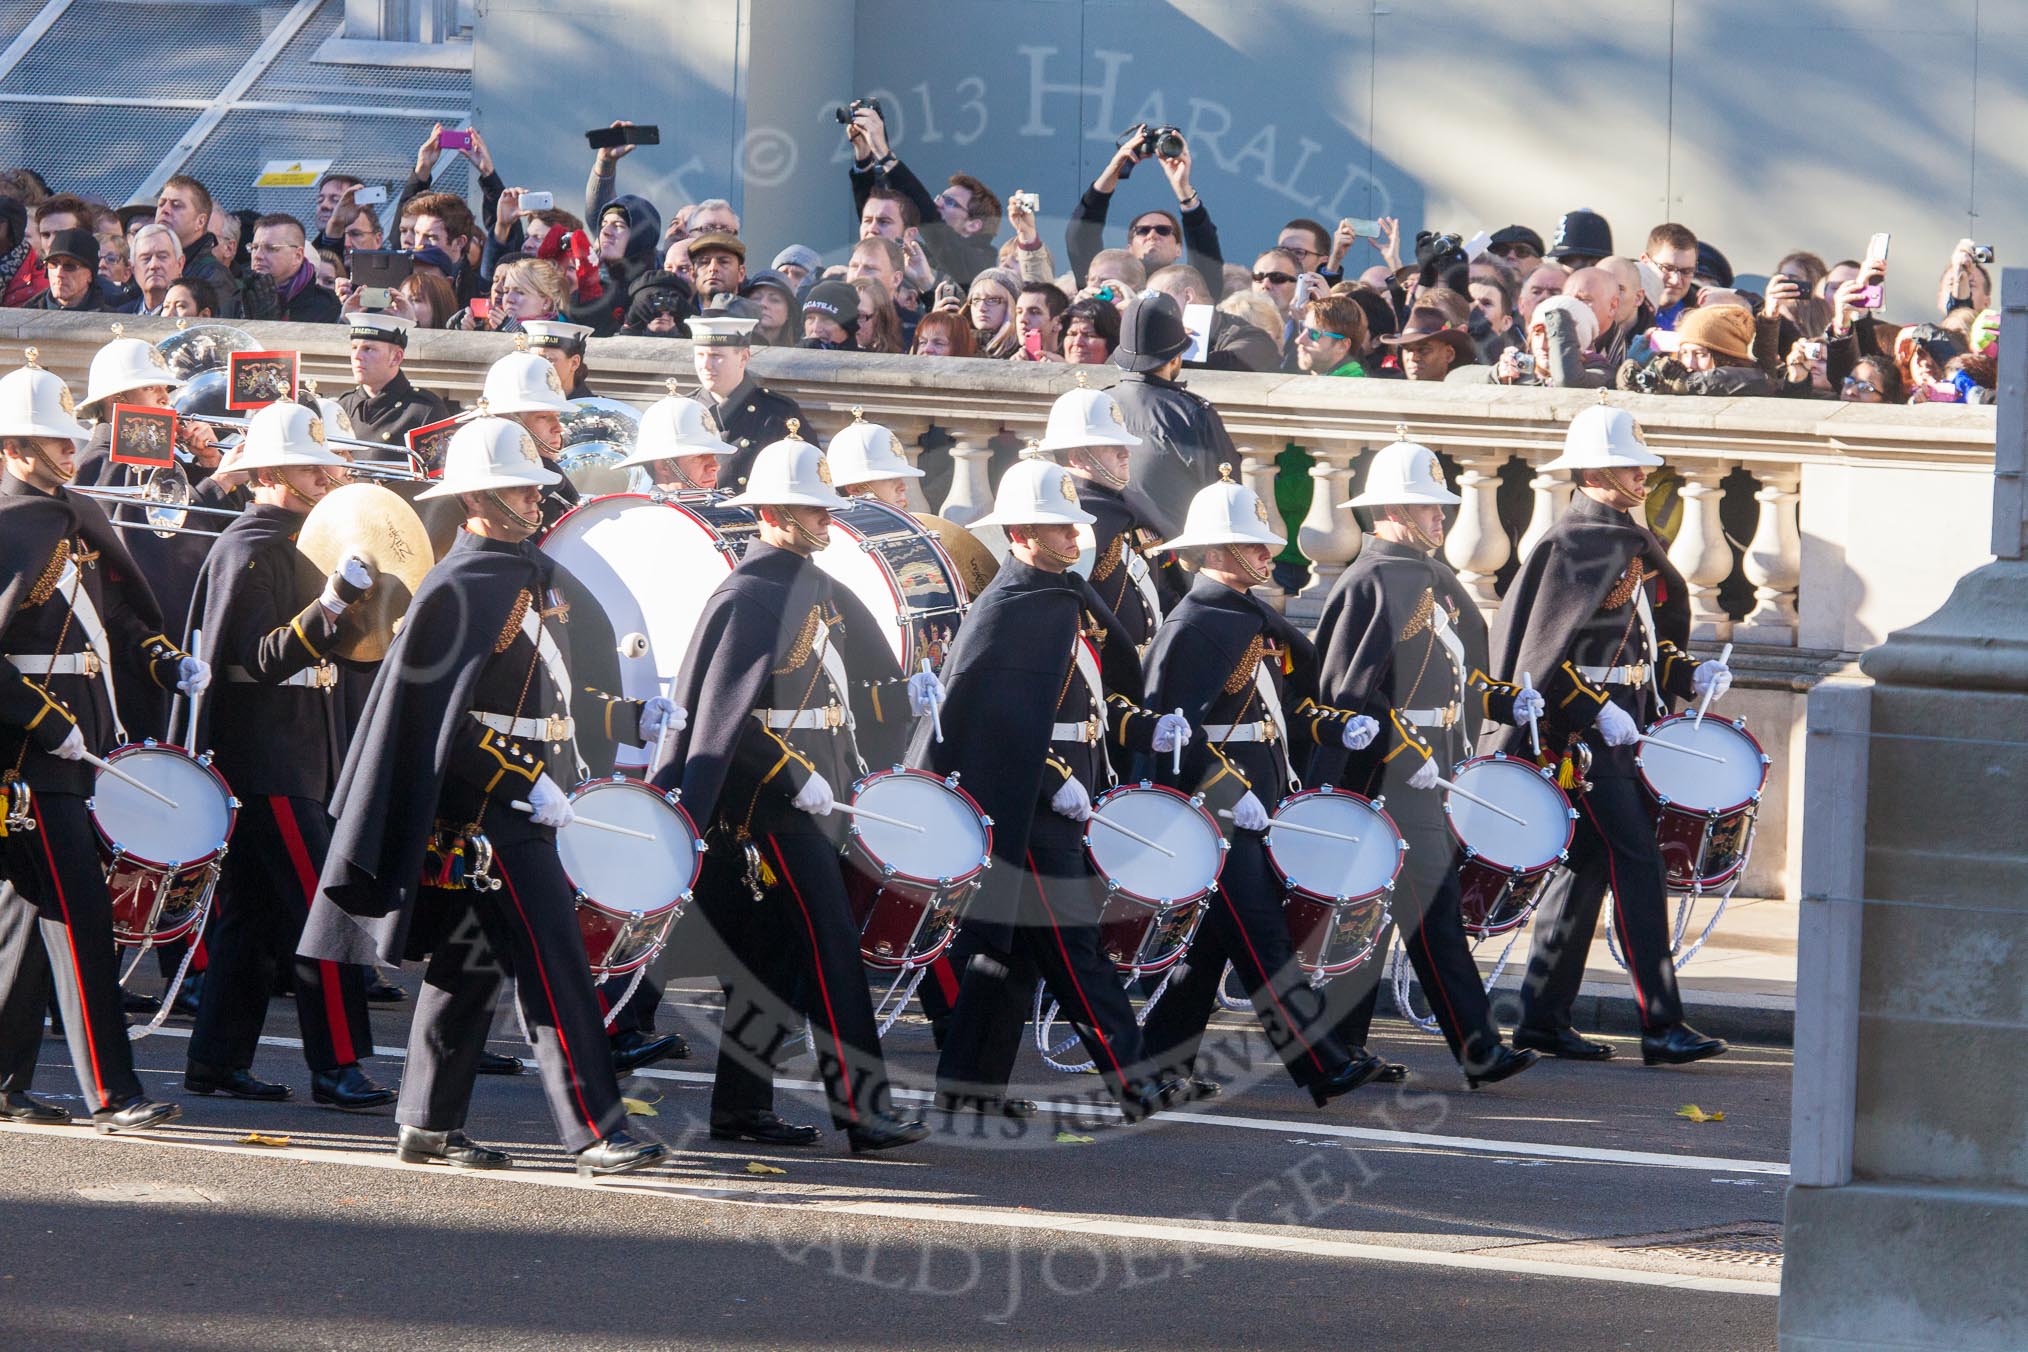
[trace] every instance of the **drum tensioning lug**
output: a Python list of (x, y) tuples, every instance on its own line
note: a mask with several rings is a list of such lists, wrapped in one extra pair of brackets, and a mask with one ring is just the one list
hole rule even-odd
[(1478, 853), (1474, 846), (1466, 845), (1463, 848), (1463, 854), (1466, 859), (1475, 859)]
[(195, 757), (200, 765), (207, 768), (211, 766), (213, 759), (213, 752), (207, 751)]
[(891, 878), (896, 874), (897, 870), (891, 865), (887, 864), (882, 864), (882, 879)]
[(943, 781), (946, 786), (954, 789), (958, 787), (960, 779), (960, 772), (954, 771), (945, 777)]
[(1386, 800), (1384, 794), (1372, 800), (1372, 804), (1376, 809), (1385, 810)]

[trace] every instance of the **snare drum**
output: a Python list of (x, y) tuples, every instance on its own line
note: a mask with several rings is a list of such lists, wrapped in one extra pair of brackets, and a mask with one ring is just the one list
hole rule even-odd
[(940, 956), (955, 936), (957, 923), (981, 873), (991, 864), (992, 825), (971, 796), (958, 787), (956, 775), (944, 779), (925, 770), (896, 767), (862, 777), (854, 784), (850, 803), (923, 828), (920, 832), (861, 816), (852, 817), (845, 852), (851, 865), (847, 875), (851, 905), (861, 932), (860, 951), (868, 967), (902, 972), (923, 966)]
[(1690, 712), (1660, 719), (1647, 734), (1718, 759), (1675, 753), (1653, 741), (1642, 743), (1635, 761), (1645, 789), (1656, 810), (1657, 839), (1670, 887), (1701, 891), (1724, 885), (1742, 870), (1748, 859), (1761, 796), (1768, 774), (1769, 758), (1741, 720), (1726, 722), (1706, 716), (1700, 725)]
[[(1131, 978), (1170, 968), (1186, 952), (1222, 870), (1227, 844), (1215, 820), (1199, 801), (1174, 789), (1145, 782), (1115, 787), (1096, 798), (1083, 842), (1088, 858), (1107, 890), (1099, 921), (1101, 947), (1122, 975)], [(1160, 851), (1106, 826), (1101, 816), (1161, 845)]]
[(1516, 822), (1456, 795), (1446, 793), (1444, 809), (1450, 831), (1463, 853), (1460, 871), (1462, 917), (1467, 934), (1483, 937), (1509, 932), (1526, 922), (1555, 866), (1566, 857), (1574, 832), (1576, 812), (1550, 771), (1527, 761), (1498, 753), (1465, 761), (1452, 776), (1453, 782), (1520, 819)]
[(575, 822), (556, 833), (558, 858), (574, 890), (579, 923), (592, 972), (598, 977), (629, 973), (652, 961), (665, 945), (671, 929), (690, 898), (702, 861), (703, 841), (673, 792), (664, 793), (641, 781), (618, 775), (583, 783), (571, 793), (573, 810), (585, 818), (649, 834), (646, 840)]
[(109, 763), (177, 803), (173, 809), (101, 769), (96, 773), (93, 794), (87, 805), (107, 871), (115, 939), (123, 946), (149, 948), (191, 937), (205, 918), (236, 818), (239, 803), (207, 757), (193, 757), (181, 749), (148, 741), (121, 747), (106, 757)]
[(1329, 786), (1295, 793), (1284, 799), (1274, 815), (1273, 823), (1315, 828), (1357, 838), (1357, 843), (1271, 826), (1267, 834), (1267, 856), (1286, 891), (1283, 912), (1299, 966), (1313, 980), (1329, 979), (1351, 970), (1371, 955), (1390, 917), (1388, 904), (1408, 846), (1383, 807), (1359, 795)]

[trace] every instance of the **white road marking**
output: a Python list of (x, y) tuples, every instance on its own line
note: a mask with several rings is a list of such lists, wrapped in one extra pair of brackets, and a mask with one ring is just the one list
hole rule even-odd
[(88, 1127), (45, 1127), (0, 1123), (0, 1132), (28, 1136), (55, 1136), (81, 1142), (210, 1152), (369, 1169), (434, 1172), (449, 1179), (479, 1183), (620, 1191), (636, 1196), (662, 1196), (694, 1203), (973, 1226), (980, 1228), (1145, 1240), (1237, 1252), (1273, 1253), (1389, 1264), (1773, 1298), (1779, 1295), (1779, 1282), (1706, 1277), (1502, 1257), (1480, 1253), (1439, 1251), (1231, 1228), (1195, 1228), (1147, 1220), (1127, 1220), (1043, 1211), (1017, 1211), (923, 1203), (762, 1200), (749, 1193), (730, 1195), (716, 1185), (690, 1185), (635, 1175), (601, 1185), (558, 1170), (454, 1171), (438, 1166), (404, 1164), (388, 1153), (360, 1155), (314, 1147), (264, 1147), (177, 1138), (172, 1134), (99, 1136)]
[[(1164, 1124), (1187, 1124), (1371, 1142), (1375, 1144), (1462, 1153), (1533, 1158), (1570, 1163), (1618, 1165), (1688, 1171), (1786, 1177), (1790, 1171), (1786, 1162), (1674, 1154), (1401, 1131), (1336, 1124), (1314, 1119), (1277, 1119), (1193, 1110), (1164, 1113), (1156, 1120)], [(1076, 1101), (1046, 1100), (1040, 1102), (1043, 1112), (1117, 1118), (1117, 1110)], [(696, 1085), (710, 1085), (715, 1077), (706, 1072), (650, 1069), (633, 1072), (640, 1077)], [(821, 1092), (820, 1081), (777, 1078), (777, 1088)], [(896, 1087), (894, 1098), (910, 1102), (930, 1102), (933, 1093)], [(259, 1040), (266, 1045), (300, 1050), (301, 1040), (265, 1035)], [(374, 1054), (396, 1060), (406, 1059), (404, 1048), (375, 1047)], [(164, 1027), (157, 1035), (188, 1038), (189, 1031)]]

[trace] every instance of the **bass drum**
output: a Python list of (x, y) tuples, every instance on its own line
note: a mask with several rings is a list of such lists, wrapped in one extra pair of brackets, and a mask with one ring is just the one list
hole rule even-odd
[(932, 531), (906, 511), (872, 499), (854, 498), (832, 513), (830, 546), (813, 556), (819, 567), (852, 592), (886, 627), (886, 637), (904, 673), (916, 673), (925, 659), (939, 669), (970, 599), (958, 568)]
[(943, 517), (919, 512), (912, 514), (920, 524), (935, 535), (946, 553), (957, 567), (967, 603), (976, 599), (997, 573), (1001, 560), (969, 528)]

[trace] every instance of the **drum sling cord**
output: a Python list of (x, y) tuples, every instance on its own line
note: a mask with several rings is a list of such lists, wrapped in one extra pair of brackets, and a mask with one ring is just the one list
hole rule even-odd
[[(744, 880), (757, 903), (761, 900), (766, 887), (773, 886), (779, 881), (752, 840), (751, 825), (761, 794), (770, 780), (764, 780), (756, 785), (746, 810), (734, 833), (734, 847), (742, 851), (746, 864)], [(810, 670), (810, 678), (793, 711), (799, 715), (809, 706), (819, 675), (825, 671), (822, 661), (811, 661), (806, 657)], [(787, 751), (795, 751), (784, 735), (778, 739)], [(794, 729), (782, 729), (786, 733)]]

